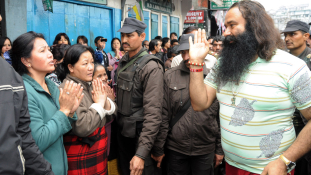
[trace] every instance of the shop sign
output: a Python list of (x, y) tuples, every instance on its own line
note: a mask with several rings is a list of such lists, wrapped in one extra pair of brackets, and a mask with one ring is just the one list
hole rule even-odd
[(204, 23), (204, 10), (197, 10), (195, 11), (188, 11), (187, 15), (186, 15), (184, 23), (196, 23), (196, 19), (198, 19), (198, 23)]
[(211, 10), (226, 9), (230, 8), (235, 2), (239, 2), (239, 0), (223, 0), (223, 5), (221, 6), (219, 6), (215, 3), (211, 1), (210, 3)]
[(107, 5), (107, 0), (78, 0), (81, 1), (88, 2), (100, 4), (105, 5)]
[(172, 13), (172, 4), (170, 0), (163, 0), (160, 2), (157, 1), (159, 0), (146, 0), (145, 3), (145, 8), (149, 9), (153, 11), (157, 11), (163, 13)]

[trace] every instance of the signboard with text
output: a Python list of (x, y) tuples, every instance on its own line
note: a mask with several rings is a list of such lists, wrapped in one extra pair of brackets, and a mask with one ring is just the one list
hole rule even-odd
[(157, 11), (163, 13), (170, 13), (168, 14), (172, 13), (172, 5), (171, 1), (167, 0), (163, 0), (160, 2), (157, 1), (159, 0), (146, 0), (145, 3), (145, 8), (155, 11)]
[[(188, 11), (187, 15), (186, 15), (184, 23), (204, 23), (204, 10), (197, 10), (195, 11)], [(195, 21), (198, 20), (197, 22)]]
[(233, 3), (234, 4), (236, 2), (240, 1), (238, 0), (223, 0), (223, 5), (221, 6), (219, 6), (215, 3), (211, 1), (210, 8), (212, 10), (227, 9), (231, 7)]

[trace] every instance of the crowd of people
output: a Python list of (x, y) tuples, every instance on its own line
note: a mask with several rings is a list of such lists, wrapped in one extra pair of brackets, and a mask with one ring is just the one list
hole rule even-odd
[[(225, 34), (218, 36), (207, 36), (205, 31), (193, 26), (186, 28), (180, 36), (173, 32), (169, 38), (158, 36), (150, 41), (146, 40), (145, 28), (146, 24), (133, 18), (125, 18), (122, 28), (117, 31), (121, 33), (121, 38), (114, 38), (110, 41), (102, 36), (94, 38), (95, 50), (89, 46), (89, 39), (82, 35), (78, 36), (76, 44), (72, 44), (66, 33), (60, 33), (56, 36), (52, 46), (48, 45), (43, 35), (35, 32), (24, 33), (12, 42), (8, 37), (0, 37), (0, 69), (1, 73), (0, 84), (0, 174), (50, 174), (65, 175), (88, 174), (159, 175), (163, 174), (176, 175), (258, 175), (311, 174), (311, 125), (308, 121), (311, 117), (311, 33), (309, 25), (299, 20), (289, 20), (285, 29), (280, 32), (274, 27), (273, 21), (259, 2), (244, 0), (231, 5), (225, 18)], [(105, 53), (106, 41), (111, 43), (111, 51)]]

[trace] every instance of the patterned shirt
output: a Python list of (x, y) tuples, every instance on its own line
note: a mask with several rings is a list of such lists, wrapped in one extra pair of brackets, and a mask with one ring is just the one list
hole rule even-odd
[[(220, 105), (220, 117), (222, 144), (226, 160), (232, 166), (254, 173), (260, 174), (268, 163), (276, 159), (291, 146), (295, 139), (295, 132), (292, 120), (293, 113), (296, 106), (300, 111), (311, 106), (311, 82), (310, 78), (311, 74), (305, 62), (304, 61), (281, 50), (277, 50), (275, 54), (269, 62), (259, 58), (249, 66), (248, 70), (242, 77), (239, 86), (234, 85), (230, 82), (218, 88), (217, 95)], [(214, 80), (216, 73), (212, 71), (204, 80), (205, 84), (217, 89), (217, 86)], [(233, 98), (232, 87), (235, 95), (238, 92), (235, 101)], [(217, 69), (217, 63), (214, 68)]]

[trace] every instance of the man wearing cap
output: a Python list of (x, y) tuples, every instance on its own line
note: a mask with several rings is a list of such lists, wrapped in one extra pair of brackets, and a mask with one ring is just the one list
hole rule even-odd
[[(160, 166), (164, 153), (164, 144), (166, 144), (168, 157), (167, 161), (170, 174), (180, 174), (209, 175), (213, 175), (213, 166), (217, 167), (222, 161), (224, 154), (221, 147), (221, 142), (220, 131), (218, 123), (219, 119), (219, 104), (216, 99), (210, 107), (200, 112), (195, 112), (191, 106), (189, 90), (189, 85), (190, 73), (194, 69), (189, 69), (191, 62), (189, 62), (189, 38), (191, 35), (193, 40), (193, 34), (182, 34), (177, 51), (180, 51), (183, 61), (177, 66), (164, 73), (164, 96), (162, 117), (163, 117), (159, 133), (155, 142), (153, 150), (153, 158), (158, 162), (158, 166)], [(199, 70), (203, 72), (204, 77), (211, 71), (204, 66)], [(215, 156), (215, 166), (213, 164)]]
[(307, 47), (306, 43), (310, 35), (309, 32), (309, 27), (307, 23), (297, 20), (292, 20), (287, 23), (285, 30), (282, 31), (285, 37), (285, 41), (286, 43), (287, 49), (289, 49), (291, 54), (305, 61), (309, 68), (310, 70), (311, 68), (311, 64), (310, 60), (311, 56), (311, 48)]
[[(212, 51), (210, 51), (206, 57), (205, 60), (205, 65), (207, 69), (211, 69), (213, 67), (217, 60), (216, 57), (217, 59), (218, 54)], [(179, 65), (182, 61), (183, 60), (180, 54), (178, 55), (177, 56), (173, 58), (172, 62), (171, 67), (175, 67)], [(198, 32), (198, 27), (194, 26), (191, 26), (187, 28), (183, 31), (183, 34), (188, 34), (192, 33), (193, 35), (197, 30)]]
[[(306, 62), (307, 66), (311, 69), (311, 61), (310, 63), (311, 55), (311, 48), (307, 47), (307, 41), (310, 35), (309, 32), (309, 27), (307, 23), (297, 20), (292, 20), (287, 23), (286, 28), (281, 32), (284, 34), (285, 38), (286, 45), (289, 50), (291, 54), (301, 59)], [(297, 161), (295, 173), (297, 175), (301, 175), (308, 174), (308, 162), (310, 162), (311, 163), (311, 153), (308, 153), (305, 157)], [(298, 109), (296, 109), (294, 113), (294, 116), (293, 121), (295, 129), (296, 135), (298, 135), (304, 126), (307, 122), (307, 121), (300, 113)], [(311, 172), (311, 165), (310, 166), (310, 174)]]
[(122, 28), (117, 31), (121, 33), (121, 37), (123, 49), (127, 52), (120, 61), (117, 71), (117, 86), (116, 90), (117, 94), (118, 115), (117, 120), (118, 126), (119, 166), (123, 174), (133, 174), (137, 175), (144, 174), (151, 175), (155, 174), (159, 171), (156, 167), (155, 163), (151, 158), (151, 151), (154, 141), (156, 138), (162, 119), (161, 115), (162, 111), (163, 91), (163, 82), (164, 66), (160, 59), (152, 55), (148, 54), (146, 49), (142, 47), (142, 43), (145, 39), (146, 34), (144, 32), (146, 24), (133, 18), (126, 18)]

